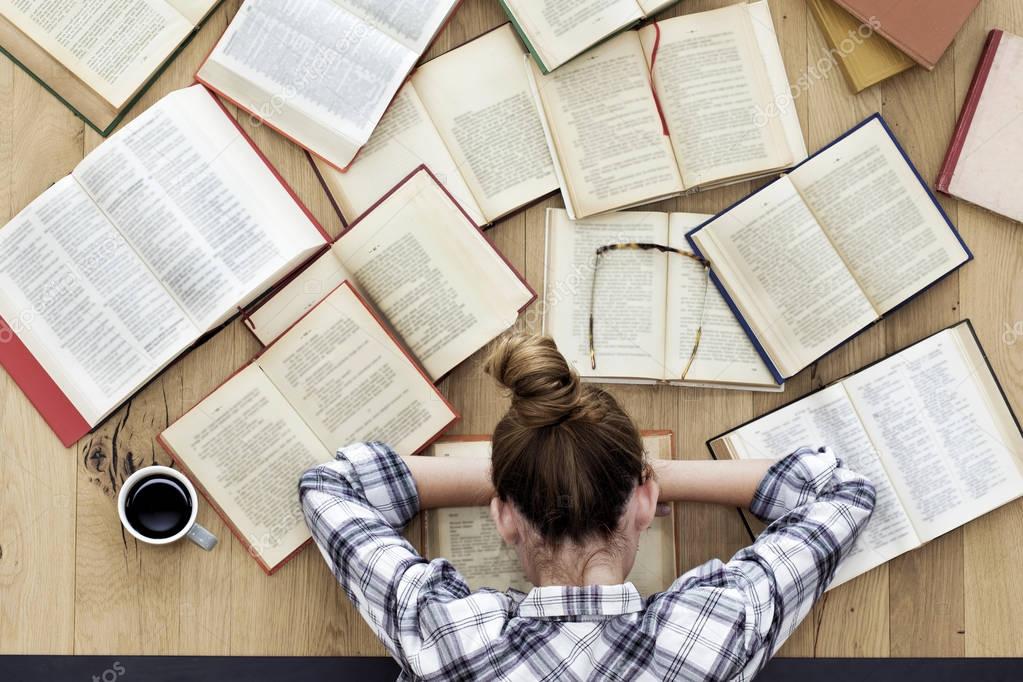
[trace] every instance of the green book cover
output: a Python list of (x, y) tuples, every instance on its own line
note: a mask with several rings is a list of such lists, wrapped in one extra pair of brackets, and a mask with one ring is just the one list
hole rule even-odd
[[(516, 18), (513, 12), (505, 0), (498, 0), (520, 38), (538, 65), (542, 73), (546, 75), (553, 71), (545, 64), (530, 40), (526, 32)], [(623, 32), (630, 30), (642, 24), (644, 20), (642, 20), (625, 26), (611, 33), (601, 40), (586, 48), (588, 50), (595, 46), (607, 41)], [(677, 0), (670, 2), (657, 9), (658, 12), (662, 11), (676, 2)]]
[(208, 20), (221, 4), (222, 0), (217, 0), (205, 17), (171, 54), (155, 73), (147, 81), (106, 127), (100, 127), (77, 109), (35, 73), (4, 48), (0, 45), (0, 52), (9, 59), (63, 104), (87, 125), (96, 132), (103, 137), (107, 137), (118, 127), (125, 117), (156, 81), (192, 41)]
[(544, 75), (551, 72), (544, 63), (510, 8), (507, 4), (505, 0), (499, 0), (500, 5), (510, 19), (510, 22), (529, 52), (533, 57)]

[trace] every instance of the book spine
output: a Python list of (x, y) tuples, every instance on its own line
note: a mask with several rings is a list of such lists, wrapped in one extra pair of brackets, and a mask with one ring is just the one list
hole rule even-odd
[(284, 178), (259, 147), (255, 143), (251, 137), (217, 97), (210, 94), (211, 98), (218, 105), (225, 116), (233, 125), (240, 135), (249, 145), (277, 181), (281, 185), (310, 222), (323, 237), (326, 243), (330, 243), (331, 237), (300, 198), (291, 186)]
[(989, 75), (1003, 35), (1001, 30), (996, 29), (991, 31), (969, 89), (949, 147), (942, 165), (936, 184), (936, 189), (947, 195), (953, 178)]
[(308, 150), (303, 150), (309, 164), (322, 189), (323, 189), (344, 230), (348, 229), (349, 225), (338, 203), (326, 182), (315, 161), (312, 153)]
[(529, 38), (526, 32), (505, 0), (497, 0), (509, 19), (512, 26), (531, 55), (534, 59), (544, 75), (550, 73), (551, 69), (545, 64)]

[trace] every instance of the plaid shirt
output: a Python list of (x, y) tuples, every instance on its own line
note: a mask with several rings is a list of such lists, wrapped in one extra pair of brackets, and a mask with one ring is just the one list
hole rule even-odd
[(300, 482), (301, 501), (311, 533), (341, 586), (402, 668), (401, 679), (464, 680), (474, 679), (553, 680), (620, 679), (751, 680), (809, 612), (870, 517), (876, 499), (871, 483), (847, 469), (827, 450), (801, 449), (772, 466), (756, 493), (751, 510), (770, 525), (757, 541), (725, 563), (715, 559), (680, 576), (666, 591), (643, 599), (633, 585), (535, 588), (527, 594), (486, 589), (471, 593), (462, 575), (445, 559), (426, 561), (398, 532), (417, 514), (419, 505), (415, 483), (404, 461), (385, 445), (367, 442), (341, 449), (336, 460), (307, 471)]

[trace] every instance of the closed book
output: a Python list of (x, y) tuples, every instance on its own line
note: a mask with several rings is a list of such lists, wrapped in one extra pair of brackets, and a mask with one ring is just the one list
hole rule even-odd
[(992, 30), (977, 68), (937, 182), (938, 190), (1018, 221), (1023, 220), (1023, 130), (1018, 120), (1023, 107), (1023, 84), (1019, 80), (1019, 71), (1023, 61), (1023, 38), (1000, 30)]
[(874, 24), (880, 34), (928, 70), (933, 70), (954, 40), (956, 35), (981, 0), (943, 0), (939, 3), (932, 0), (835, 0), (844, 8), (861, 21)]
[(857, 93), (915, 66), (915, 62), (907, 55), (893, 46), (877, 33), (872, 23), (861, 21), (837, 5), (834, 0), (808, 0), (808, 4), (827, 41), (832, 54), (839, 65), (852, 91)]

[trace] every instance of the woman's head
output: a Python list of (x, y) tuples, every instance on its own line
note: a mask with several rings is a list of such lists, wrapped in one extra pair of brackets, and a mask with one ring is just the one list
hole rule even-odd
[(493, 434), (492, 479), (497, 496), (492, 507), (501, 533), (518, 551), (529, 573), (530, 558), (553, 557), (564, 547), (605, 549), (627, 563), (626, 574), (633, 562), (639, 533), (648, 526), (654, 515), (658, 491), (644, 455), (642, 439), (637, 427), (610, 394), (590, 384), (582, 384), (550, 338), (518, 335), (501, 339), (487, 363), (487, 372), (510, 391), (512, 403)]

